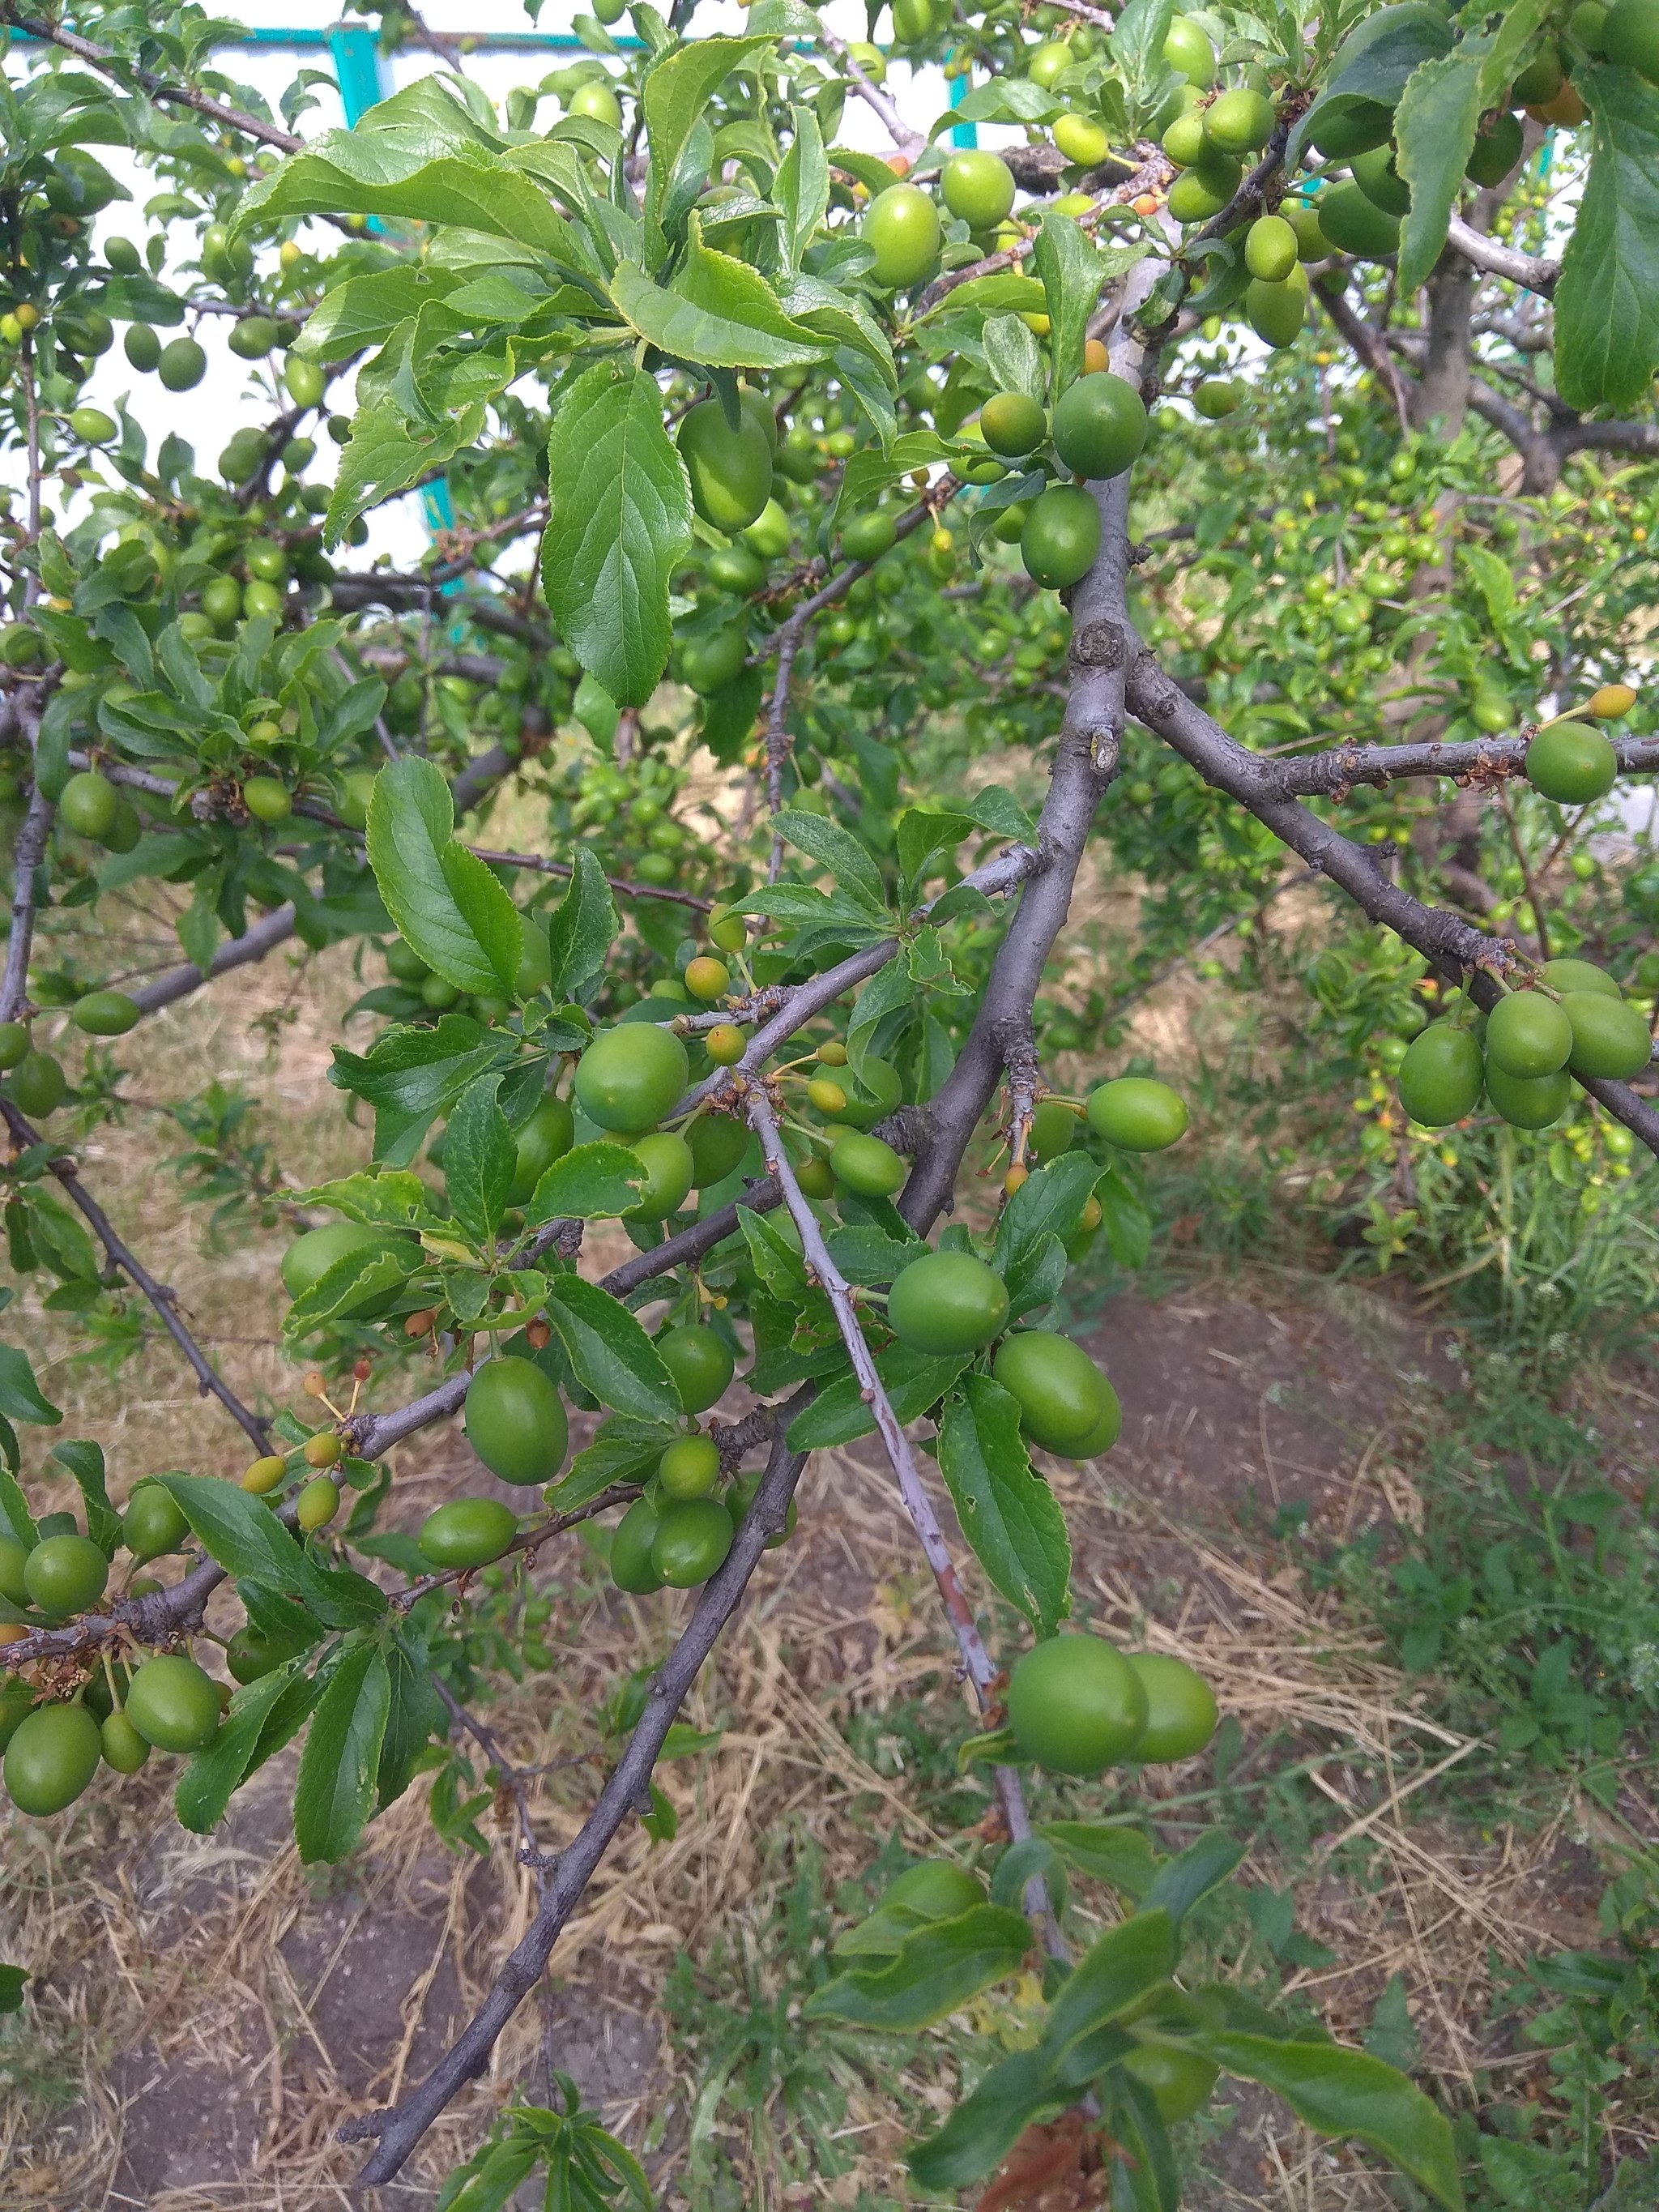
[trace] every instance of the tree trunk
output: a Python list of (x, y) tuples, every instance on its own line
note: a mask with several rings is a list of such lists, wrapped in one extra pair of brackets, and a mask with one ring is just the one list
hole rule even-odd
[(1433, 273), (1427, 287), (1428, 309), (1427, 344), (1418, 385), (1410, 396), (1413, 426), (1419, 430), (1438, 419), (1444, 439), (1455, 438), (1462, 426), (1469, 393), (1471, 349), (1470, 320), (1475, 272), (1462, 258), (1448, 253)]

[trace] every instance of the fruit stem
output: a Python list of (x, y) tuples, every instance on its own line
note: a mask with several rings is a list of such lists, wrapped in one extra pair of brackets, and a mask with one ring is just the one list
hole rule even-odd
[(124, 1709), (123, 1700), (118, 1691), (114, 1674), (112, 1654), (109, 1647), (106, 1645), (102, 1653), (102, 1662), (112, 1700), (112, 1710), (118, 1713)]

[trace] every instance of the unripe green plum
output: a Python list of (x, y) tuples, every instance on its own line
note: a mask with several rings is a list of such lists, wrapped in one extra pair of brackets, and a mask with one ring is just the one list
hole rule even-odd
[(915, 185), (896, 184), (878, 194), (862, 219), (862, 236), (874, 255), (873, 280), (884, 289), (909, 289), (930, 274), (939, 257), (941, 233), (937, 209), (930, 195)]
[(18, 1723), (5, 1749), (3, 1771), (6, 1791), (19, 1811), (38, 1817), (50, 1816), (64, 1809), (81, 1796), (96, 1772), (102, 1749), (99, 1723), (86, 1706), (56, 1704), (36, 1707)]
[(1162, 1150), (1177, 1142), (1188, 1127), (1188, 1114), (1185, 1101), (1172, 1088), (1148, 1077), (1120, 1077), (1102, 1084), (1091, 1093), (1087, 1104), (1087, 1119), (1093, 1132), (1122, 1150), (1146, 1152)]
[(709, 1496), (719, 1484), (720, 1453), (713, 1438), (703, 1433), (678, 1438), (665, 1449), (658, 1465), (658, 1479), (665, 1495), (672, 1499), (680, 1501)]
[(1100, 514), (1092, 495), (1085, 487), (1071, 484), (1050, 484), (1030, 506), (1020, 538), (1022, 558), (1029, 575), (1039, 585), (1055, 591), (1069, 588), (1088, 574), (1099, 551), (1101, 538)]
[(202, 1749), (216, 1735), (222, 1713), (217, 1688), (210, 1676), (192, 1660), (181, 1654), (162, 1654), (144, 1662), (134, 1673), (128, 1686), (125, 1711), (137, 1733), (155, 1747), (182, 1755)]
[(564, 1407), (555, 1382), (533, 1361), (509, 1354), (488, 1360), (473, 1376), (465, 1400), (465, 1426), (467, 1438), (480, 1460), (499, 1480), (516, 1486), (538, 1486), (553, 1480), (563, 1463), (568, 1444), (568, 1424)]
[(1085, 168), (1093, 168), (1106, 158), (1111, 149), (1111, 137), (1102, 124), (1091, 116), (1077, 113), (1066, 113), (1058, 118), (1053, 127), (1054, 143), (1073, 165)]
[(1215, 49), (1202, 27), (1188, 17), (1177, 15), (1171, 19), (1164, 47), (1164, 58), (1170, 67), (1201, 91), (1213, 84), (1216, 65)]
[(1379, 260), (1397, 252), (1399, 245), (1399, 221), (1385, 213), (1354, 183), (1330, 185), (1321, 192), (1315, 207), (1318, 226), (1331, 246), (1363, 260)]
[(600, 1031), (586, 1048), (577, 1066), (574, 1084), (574, 1099), (591, 1121), (607, 1131), (640, 1134), (660, 1121), (687, 1088), (689, 1067), (684, 1045), (672, 1030), (641, 1023)]
[(1484, 1066), (1480, 1044), (1471, 1031), (1444, 1021), (1432, 1024), (1419, 1033), (1407, 1049), (1397, 1079), (1401, 1103), (1413, 1122), (1434, 1129), (1451, 1126), (1474, 1111), (1479, 1103), (1484, 1080)]
[(1148, 416), (1139, 391), (1125, 380), (1104, 370), (1079, 377), (1068, 386), (1054, 410), (1052, 433), (1055, 451), (1063, 465), (1080, 476), (1102, 482), (1123, 473), (1140, 454), (1148, 435)]
[(135, 1488), (128, 1502), (123, 1519), (123, 1540), (136, 1560), (145, 1562), (178, 1550), (189, 1534), (189, 1522), (170, 1492), (157, 1482), (145, 1482)]
[(1489, 1059), (1486, 1066), (1486, 1087), (1488, 1101), (1500, 1117), (1513, 1127), (1535, 1130), (1553, 1125), (1566, 1109), (1571, 1099), (1571, 1079), (1565, 1067), (1551, 1074), (1534, 1079), (1512, 1076)]
[(31, 1049), (11, 1073), (9, 1087), (14, 1101), (25, 1114), (39, 1120), (58, 1109), (67, 1093), (67, 1084), (60, 1062), (51, 1054)]
[(453, 1500), (437, 1508), (422, 1523), (417, 1540), (423, 1556), (438, 1570), (482, 1566), (505, 1554), (517, 1532), (517, 1521), (508, 1508), (492, 1498), (475, 1498)]
[(1653, 1039), (1647, 1022), (1637, 1006), (1598, 992), (1574, 992), (1564, 996), (1560, 1003), (1571, 1027), (1572, 1044), (1568, 1064), (1573, 1075), (1627, 1082), (1643, 1073), (1650, 1063)]
[(996, 454), (1019, 459), (1031, 453), (1042, 441), (1047, 430), (1047, 418), (1040, 403), (1024, 392), (995, 393), (982, 404), (980, 426), (987, 445)]
[(1560, 994), (1591, 993), (1618, 1000), (1624, 996), (1618, 982), (1609, 973), (1588, 961), (1570, 957), (1557, 957), (1545, 962), (1540, 972), (1540, 981)]
[(59, 1617), (82, 1613), (94, 1607), (103, 1595), (108, 1579), (108, 1562), (100, 1547), (85, 1535), (67, 1533), (45, 1536), (27, 1555), (22, 1576), (30, 1602), (48, 1614)]
[(1243, 295), (1246, 316), (1256, 334), (1276, 350), (1292, 343), (1304, 327), (1309, 300), (1309, 286), (1305, 272), (1298, 263), (1285, 282), (1273, 283), (1253, 278)]
[(1528, 745), (1524, 764), (1528, 779), (1542, 795), (1563, 805), (1583, 805), (1601, 798), (1611, 789), (1618, 771), (1614, 746), (1602, 732), (1586, 725), (1569, 720), (1556, 722), (1540, 731)]
[(76, 1026), (88, 1034), (98, 1036), (117, 1036), (127, 1034), (141, 1018), (141, 1010), (131, 998), (118, 991), (103, 990), (87, 994), (75, 1002), (70, 1016)]
[(1465, 175), (1478, 186), (1487, 189), (1502, 183), (1521, 158), (1523, 149), (1523, 131), (1520, 118), (1507, 111), (1499, 109), (1486, 117), (1466, 167)]
[(1212, 1691), (1198, 1672), (1174, 1656), (1146, 1653), (1125, 1654), (1146, 1694), (1147, 1721), (1133, 1748), (1133, 1756), (1140, 1762), (1175, 1762), (1194, 1756), (1210, 1743), (1218, 1723), (1218, 1711)]
[(952, 1251), (926, 1252), (902, 1269), (892, 1282), (886, 1317), (900, 1341), (916, 1351), (939, 1357), (975, 1352), (990, 1343), (1006, 1327), (1009, 1310), (1008, 1293), (1000, 1274), (971, 1254)]
[(848, 1131), (838, 1139), (830, 1153), (829, 1164), (836, 1180), (850, 1190), (866, 1198), (893, 1197), (903, 1188), (908, 1171), (902, 1157), (881, 1139), (858, 1131)]
[(1217, 157), (1218, 150), (1211, 143), (1202, 111), (1190, 111), (1176, 117), (1164, 134), (1161, 146), (1171, 162), (1180, 168), (1199, 167)]
[(940, 179), (942, 195), (948, 210), (975, 232), (992, 228), (1010, 213), (1015, 196), (1015, 179), (1006, 162), (997, 154), (983, 149), (967, 149), (953, 152), (945, 161)]
[(681, 1208), (693, 1186), (696, 1172), (694, 1156), (685, 1139), (674, 1133), (659, 1131), (635, 1138), (632, 1149), (645, 1175), (637, 1203), (626, 1209), (625, 1218), (650, 1222), (664, 1220)]
[(651, 1565), (663, 1584), (684, 1589), (700, 1585), (719, 1569), (729, 1553), (735, 1534), (730, 1515), (721, 1502), (708, 1497), (666, 1503), (660, 1510), (651, 1551)]
[(631, 1595), (649, 1595), (663, 1587), (663, 1582), (652, 1564), (652, 1552), (659, 1522), (659, 1508), (651, 1499), (641, 1497), (629, 1508), (613, 1533), (610, 1555), (611, 1573), (616, 1587)]
[(715, 1331), (699, 1323), (687, 1322), (666, 1329), (654, 1340), (656, 1348), (674, 1382), (684, 1413), (694, 1415), (704, 1412), (717, 1402), (731, 1382), (735, 1364), (730, 1347)]
[(1244, 86), (1222, 92), (1205, 113), (1205, 128), (1212, 144), (1223, 155), (1240, 156), (1265, 146), (1273, 131), (1275, 118), (1272, 102), (1255, 89)]
[(1573, 1045), (1572, 1024), (1559, 1004), (1538, 992), (1512, 992), (1499, 1000), (1488, 1015), (1486, 1036), (1486, 1060), (1506, 1075), (1529, 1079), (1544, 1078), (1565, 1066)]
[(1115, 1396), (1107, 1378), (1078, 1345), (1054, 1331), (1034, 1329), (1011, 1334), (1000, 1345), (992, 1367), (995, 1378), (1020, 1404), (1022, 1429), (1035, 1443), (1066, 1455), (1095, 1434)]
[(1236, 160), (1211, 152), (1202, 162), (1184, 170), (1172, 183), (1166, 199), (1170, 216), (1183, 225), (1206, 222), (1229, 205), (1242, 182), (1243, 168)]
[(679, 423), (676, 441), (690, 479), (694, 507), (705, 521), (727, 535), (757, 523), (770, 500), (773, 476), (772, 452), (764, 430), (750, 411), (740, 408), (738, 428), (731, 428), (719, 398), (711, 398), (691, 408)]
[(1290, 223), (1279, 215), (1260, 216), (1250, 227), (1245, 240), (1244, 259), (1251, 277), (1279, 283), (1287, 278), (1298, 262), (1297, 235)]
[(1146, 1690), (1127, 1660), (1104, 1639), (1087, 1633), (1052, 1638), (1023, 1654), (1011, 1671), (1006, 1701), (1009, 1724), (1024, 1755), (1048, 1771), (1092, 1776), (1128, 1757), (1147, 1723)]
[(574, 1140), (574, 1116), (568, 1102), (550, 1094), (544, 1094), (526, 1121), (514, 1134), (515, 1155), (514, 1178), (508, 1192), (508, 1205), (521, 1207), (529, 1204), (542, 1174), (570, 1149)]

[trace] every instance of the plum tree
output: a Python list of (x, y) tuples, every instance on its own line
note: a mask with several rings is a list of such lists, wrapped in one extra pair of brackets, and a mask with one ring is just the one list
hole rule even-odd
[[(1659, 1150), (1650, 1067), (1659, 873), (1595, 830), (1619, 779), (1659, 766), (1634, 668), (1646, 611), (1633, 556), (1657, 520), (1651, 9), (1351, 9), (1342, 29), (1291, 12), (1040, 9), (902, 1), (893, 33), (910, 58), (978, 76), (961, 118), (1024, 123), (1028, 143), (939, 153), (880, 60), (769, 0), (718, 37), (639, 2), (632, 35), (507, 95), (418, 76), (343, 132), (297, 132), (221, 79), (193, 12), (100, 13), (89, 36), (0, 0), (10, 43), (0, 188), (0, 421), (6, 443), (0, 730), (12, 911), (0, 995), (7, 1252), (18, 1298), (118, 1347), (143, 1305), (235, 1430), (234, 1463), (131, 1478), (118, 1516), (98, 1447), (72, 1439), (27, 1470), (15, 1428), (58, 1421), (19, 1343), (0, 1360), (0, 1721), (11, 1803), (33, 1819), (176, 1758), (178, 1817), (205, 1832), (271, 1751), (302, 1734), (293, 1816), (301, 1859), (335, 1860), (428, 1768), (460, 1778), (472, 1671), (443, 1626), (529, 1583), (543, 1547), (590, 1523), (621, 1605), (675, 1633), (579, 1838), (563, 1840), (513, 1970), (422, 2079), (346, 2130), (384, 2184), (490, 2052), (650, 1781), (678, 1711), (772, 1547), (815, 1539), (794, 1494), (809, 1454), (874, 1435), (932, 1573), (978, 1722), (963, 1785), (988, 1792), (971, 1861), (903, 1878), (839, 1947), (811, 2017), (911, 2033), (1048, 1959), (1028, 2036), (906, 2157), (931, 2197), (979, 2185), (1027, 2126), (1065, 2112), (1095, 2140), (1110, 2199), (1170, 2211), (1172, 2124), (1202, 2107), (1221, 2070), (1272, 2087), (1314, 2127), (1355, 2135), (1443, 2208), (1462, 2202), (1447, 2118), (1400, 2073), (1182, 1972), (1182, 1909), (1231, 1876), (1239, 1849), (1213, 1831), (1091, 1918), (1071, 1909), (1067, 1870), (1097, 1875), (1121, 1827), (1072, 1820), (1033, 1834), (1021, 1766), (1079, 1778), (1200, 1753), (1217, 1724), (1207, 1686), (1178, 1662), (1072, 1632), (1071, 1538), (1045, 1463), (1109, 1451), (1122, 1410), (1055, 1304), (1097, 1239), (1126, 1267), (1150, 1249), (1154, 1155), (1207, 1136), (1127, 1036), (1128, 1006), (1176, 961), (1241, 992), (1270, 978), (1273, 902), (1294, 888), (1319, 916), (1310, 1034), (1364, 1083), (1359, 1156), (1396, 1176), (1502, 1146), (1505, 1182)], [(332, 1054), (356, 1164), (296, 1191), (216, 1085), (173, 1106), (215, 1200), (289, 1237), (279, 1264), (293, 1402), (256, 1412), (223, 1376), (82, 1171), (159, 1011), (296, 940), (370, 976)], [(445, 2198), (498, 2201), (538, 2163), (637, 2197), (628, 2155), (566, 2093), (562, 2112), (515, 2103)], [(1073, 992), (1058, 951), (1085, 858), (1147, 890), (1121, 997)], [(448, 1495), (410, 1529), (392, 1449), (459, 1414), (477, 1458), (520, 1496)], [(147, 394), (201, 386), (217, 318), (244, 407), (216, 456), (147, 420)], [(384, 503), (441, 481), (456, 519), (410, 574), (352, 559)], [(119, 902), (136, 884), (173, 919), (183, 959), (153, 975), (127, 956)], [(535, 850), (497, 850), (471, 818), (507, 785), (545, 811)], [(934, 1463), (984, 1589), (1006, 1607), (993, 1655), (919, 1461)], [(745, 791), (727, 817), (689, 775), (696, 747)], [(837, 135), (849, 100), (891, 139), (885, 161)], [(132, 200), (94, 148), (122, 148), (147, 185)], [(219, 1673), (206, 1601), (240, 1609)], [(1023, 760), (1018, 793), (983, 772), (991, 753)], [(568, 1467), (571, 1406), (593, 1423)]]

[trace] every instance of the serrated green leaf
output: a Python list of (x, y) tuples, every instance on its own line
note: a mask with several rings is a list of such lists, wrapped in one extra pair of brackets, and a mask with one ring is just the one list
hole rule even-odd
[(403, 936), (430, 966), (461, 990), (490, 994), (510, 993), (523, 951), (522, 929), (513, 901), (485, 864), (460, 845), (453, 837), (453, 805), (447, 784), (433, 762), (408, 755), (381, 770), (374, 781), (368, 824), (368, 855), (383, 903)]
[(416, 1772), (420, 1758), (431, 1737), (444, 1725), (444, 1711), (431, 1678), (425, 1643), (406, 1626), (396, 1632), (385, 1648), (390, 1696), (375, 1778), (376, 1810), (383, 1810), (402, 1795)]
[(831, 871), (839, 885), (870, 908), (872, 918), (885, 915), (885, 892), (878, 867), (866, 847), (844, 826), (819, 815), (786, 809), (774, 817), (773, 826), (777, 835)]
[(949, 1920), (930, 1922), (908, 1936), (890, 1964), (877, 1973), (845, 1972), (812, 1995), (805, 2008), (807, 2017), (835, 2019), (875, 2030), (914, 2031), (947, 2016), (981, 1990), (1018, 1970), (1035, 1938), (1023, 1914), (986, 1903)]
[(360, 406), (352, 421), (350, 439), (342, 453), (324, 527), (324, 544), (335, 546), (369, 506), (436, 475), (459, 451), (476, 441), (484, 424), (485, 407), (480, 401), (463, 405), (451, 416), (416, 426), (388, 401)]
[[(933, 1356), (896, 1344), (879, 1355), (876, 1365), (896, 1417), (902, 1425), (920, 1417), (947, 1391), (967, 1363), (967, 1355)], [(847, 1443), (874, 1431), (875, 1419), (854, 1374), (846, 1371), (826, 1387), (793, 1421), (787, 1437), (792, 1450), (823, 1449)]]
[(578, 847), (573, 855), (571, 883), (548, 921), (551, 964), (550, 987), (556, 999), (574, 997), (586, 981), (599, 972), (621, 927), (611, 889), (597, 857), (584, 847)]
[(368, 1818), (391, 1705), (391, 1680), (386, 1657), (377, 1643), (362, 1642), (345, 1650), (313, 1715), (300, 1762), (294, 1799), (294, 1832), (301, 1863), (338, 1863), (355, 1846)]
[(507, 1203), (516, 1169), (515, 1145), (499, 1098), (500, 1078), (481, 1077), (463, 1095), (448, 1118), (443, 1155), (445, 1185), (458, 1224), (478, 1249), (491, 1246)]
[(1052, 1634), (1069, 1610), (1070, 1544), (1064, 1516), (1043, 1478), (1032, 1468), (1020, 1425), (1020, 1407), (1012, 1396), (988, 1376), (971, 1374), (945, 1410), (939, 1437), (939, 1462), (967, 1540), (993, 1586), (1045, 1636)]
[(393, 1227), (440, 1226), (442, 1218), (433, 1212), (428, 1192), (419, 1176), (410, 1171), (362, 1172), (292, 1194), (293, 1205), (329, 1207), (362, 1224)]
[(386, 1600), (374, 1584), (349, 1570), (331, 1571), (319, 1566), (307, 1554), (267, 1504), (227, 1481), (173, 1472), (156, 1478), (176, 1499), (195, 1534), (215, 1560), (235, 1578), (253, 1580), (299, 1598), (309, 1611), (330, 1626), (353, 1626), (372, 1622), (386, 1613)]
[(1590, 111), (1591, 164), (1555, 291), (1556, 380), (1562, 399), (1571, 407), (1632, 406), (1646, 400), (1659, 353), (1659, 91), (1630, 70), (1599, 66), (1580, 71), (1575, 78)]
[(957, 2104), (942, 2127), (912, 2149), (905, 2161), (914, 2182), (931, 2197), (944, 2198), (989, 2174), (1000, 2164), (1032, 2121), (1074, 2101), (1073, 2093), (1055, 2088), (1047, 2051), (1038, 2049), (1018, 2051), (990, 2069), (969, 2096)]
[(651, 163), (647, 194), (648, 215), (654, 223), (665, 186), (675, 172), (696, 124), (707, 112), (711, 98), (731, 72), (770, 46), (770, 39), (760, 36), (735, 37), (718, 34), (691, 40), (658, 63), (646, 78), (641, 101)]
[(349, 1311), (355, 1311), (389, 1292), (395, 1291), (422, 1263), (420, 1249), (410, 1240), (396, 1241), (390, 1233), (378, 1247), (367, 1246), (348, 1252), (334, 1262), (289, 1306), (282, 1322), (284, 1337), (291, 1341), (303, 1337), (313, 1329)]
[(620, 1216), (636, 1203), (647, 1174), (637, 1154), (618, 1142), (601, 1141), (575, 1147), (550, 1166), (541, 1176), (525, 1215), (526, 1227), (534, 1229), (557, 1218), (597, 1219)]
[(606, 1406), (645, 1419), (674, 1420), (682, 1412), (678, 1391), (659, 1354), (635, 1316), (608, 1292), (574, 1273), (555, 1278), (544, 1310), (563, 1345), (578, 1380)]
[(1338, 2046), (1214, 2032), (1189, 2038), (1186, 2046), (1212, 2059), (1230, 2074), (1266, 2086), (1285, 2101), (1304, 2123), (1326, 2136), (1354, 2138), (1378, 2152), (1425, 2191), (1447, 2212), (1462, 2212), (1464, 2200), (1450, 2125), (1444, 2113), (1398, 2071), (1368, 2054)]
[(532, 177), (483, 145), (459, 143), (433, 159), (384, 128), (328, 131), (245, 193), (232, 222), (233, 235), (253, 223), (304, 215), (360, 213), (447, 225), (512, 241), (559, 258), (566, 256), (572, 230)]
[(41, 1393), (27, 1355), (17, 1347), (0, 1343), (0, 1414), (12, 1420), (37, 1425), (58, 1425), (64, 1416)]
[(70, 1471), (82, 1496), (88, 1534), (110, 1557), (121, 1540), (122, 1522), (108, 1499), (104, 1455), (100, 1446), (88, 1440), (66, 1440), (53, 1447), (51, 1456)]
[(765, 279), (750, 264), (704, 244), (696, 212), (690, 217), (687, 258), (672, 289), (658, 285), (635, 262), (620, 261), (611, 283), (611, 298), (620, 313), (639, 336), (687, 364), (776, 370), (813, 366), (830, 350), (828, 341), (789, 318)]
[(559, 1511), (570, 1511), (617, 1484), (645, 1482), (654, 1473), (662, 1453), (681, 1431), (678, 1425), (617, 1414), (600, 1423), (590, 1444), (576, 1456), (567, 1473), (550, 1493), (550, 1500)]
[(1170, 1978), (1175, 1968), (1174, 1928), (1167, 1912), (1150, 1906), (1131, 1919), (1105, 1931), (1076, 1965), (1057, 1994), (1043, 2028), (1043, 2044), (1060, 2066), (1068, 2048), (1132, 2009), (1148, 1991)]
[(1073, 217), (1046, 212), (1032, 252), (1033, 264), (1043, 287), (1050, 323), (1049, 356), (1054, 364), (1051, 399), (1056, 401), (1080, 368), (1089, 321), (1097, 306), (1106, 272), (1099, 252)]
[(192, 1755), (175, 1784), (174, 1808), (179, 1824), (192, 1833), (207, 1834), (218, 1824), (246, 1772), (271, 1709), (295, 1677), (303, 1674), (303, 1662), (295, 1659), (234, 1691), (225, 1720), (207, 1748)]
[(367, 1054), (358, 1055), (336, 1045), (330, 1079), (336, 1086), (362, 1097), (375, 1109), (375, 1157), (397, 1165), (413, 1158), (432, 1121), (447, 1111), (471, 1080), (512, 1056), (513, 1040), (486, 1028), (468, 1014), (448, 1013), (432, 1028), (395, 1027), (385, 1032)]
[(1478, 56), (1461, 50), (1420, 65), (1408, 80), (1396, 112), (1395, 132), (1399, 173), (1411, 186), (1411, 206), (1401, 230), (1398, 280), (1402, 295), (1410, 296), (1427, 280), (1445, 244), (1449, 218), (1458, 202), (1482, 111), (1481, 64)]
[(665, 667), (672, 641), (669, 607), (670, 579), (691, 539), (691, 505), (685, 471), (663, 427), (661, 392), (647, 374), (608, 361), (588, 371), (565, 396), (554, 421), (548, 452), (552, 509), (541, 553), (544, 587), (561, 635), (613, 700), (624, 707), (645, 704)]

